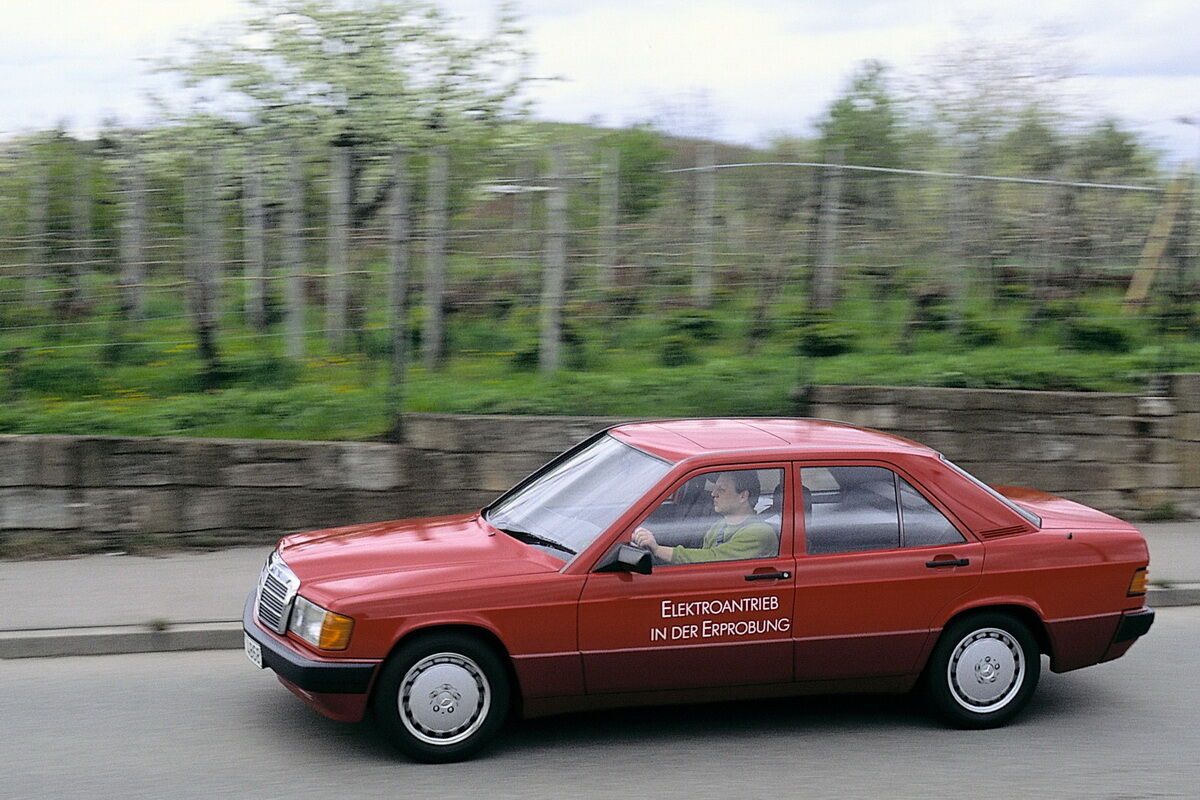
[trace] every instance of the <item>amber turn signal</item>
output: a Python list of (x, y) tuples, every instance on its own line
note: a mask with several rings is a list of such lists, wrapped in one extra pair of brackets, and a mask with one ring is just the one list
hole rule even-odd
[(1139, 568), (1134, 573), (1129, 586), (1128, 596), (1146, 595), (1148, 582), (1148, 568)]
[(327, 611), (321, 629), (318, 646), (324, 650), (345, 650), (349, 644), (354, 623), (353, 619)]

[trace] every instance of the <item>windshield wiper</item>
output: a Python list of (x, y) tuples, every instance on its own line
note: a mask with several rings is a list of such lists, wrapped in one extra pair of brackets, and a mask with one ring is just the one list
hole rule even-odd
[(576, 551), (561, 543), (528, 531), (510, 527), (506, 528), (502, 527), (498, 529), (504, 533), (511, 536), (519, 541), (529, 544), (545, 546), (560, 550), (574, 556)]

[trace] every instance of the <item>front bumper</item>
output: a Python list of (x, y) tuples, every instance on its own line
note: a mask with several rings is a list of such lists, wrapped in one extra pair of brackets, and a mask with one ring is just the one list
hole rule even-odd
[(308, 658), (263, 630), (255, 619), (254, 605), (256, 593), (252, 591), (246, 601), (243, 614), (243, 627), (246, 634), (261, 646), (263, 666), (272, 670), (291, 687), (295, 687), (311, 694), (365, 694), (368, 690), (379, 662), (342, 662), (322, 661)]

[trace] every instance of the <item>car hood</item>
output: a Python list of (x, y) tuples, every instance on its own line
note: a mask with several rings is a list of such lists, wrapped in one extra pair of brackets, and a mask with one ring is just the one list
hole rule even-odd
[(1077, 529), (1134, 530), (1133, 526), (1111, 515), (1059, 496), (1031, 489), (1005, 486), (995, 486), (994, 488), (1007, 498), (1038, 515), (1042, 520), (1042, 529)]
[(562, 562), (493, 529), (478, 513), (463, 515), (366, 524), (290, 535), (280, 541), (279, 553), (300, 580), (303, 593), (315, 602), (345, 600), (350, 597), (465, 580), (474, 580), (559, 571)]

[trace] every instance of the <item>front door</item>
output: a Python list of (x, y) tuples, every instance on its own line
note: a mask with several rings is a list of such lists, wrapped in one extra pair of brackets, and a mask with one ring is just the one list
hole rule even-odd
[[(711, 470), (690, 475), (639, 523), (682, 563), (659, 562), (650, 575), (601, 572), (588, 575), (579, 610), (579, 635), (588, 693), (662, 690), (788, 682), (793, 674), (791, 612), (794, 601), (794, 560), (791, 547), (792, 527), (785, 465), (750, 465), (738, 470)], [(745, 519), (718, 513), (730, 493), (750, 505), (753, 513)], [(621, 538), (628, 542), (632, 529)]]

